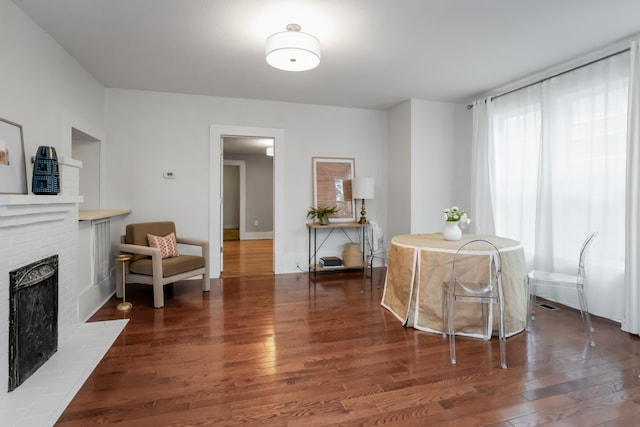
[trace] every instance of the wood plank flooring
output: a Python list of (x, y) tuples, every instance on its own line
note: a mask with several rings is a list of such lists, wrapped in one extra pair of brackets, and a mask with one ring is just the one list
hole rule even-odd
[[(346, 425), (447, 426), (638, 426), (640, 418), (640, 340), (621, 331), (615, 322), (594, 318), (596, 348), (589, 347), (578, 312), (565, 308), (553, 311), (538, 308), (533, 332), (515, 335), (507, 341), (508, 370), (500, 370), (498, 340), (457, 339), (458, 365), (450, 366), (448, 342), (439, 335), (406, 328), (380, 304), (382, 289), (369, 288), (361, 295), (362, 272), (323, 274), (311, 281), (308, 273), (213, 279), (210, 293), (202, 293), (198, 282), (179, 282), (163, 309), (154, 309), (150, 286), (128, 285), (127, 296), (135, 306), (129, 314), (117, 313), (115, 297), (92, 317), (92, 321), (128, 317), (131, 321), (59, 419), (58, 427), (115, 423), (125, 426), (329, 426)], [(384, 269), (374, 269), (374, 280), (380, 280)]]
[(259, 239), (257, 240), (241, 240), (225, 241), (223, 246), (224, 250), (222, 278), (271, 274), (273, 274), (273, 239)]

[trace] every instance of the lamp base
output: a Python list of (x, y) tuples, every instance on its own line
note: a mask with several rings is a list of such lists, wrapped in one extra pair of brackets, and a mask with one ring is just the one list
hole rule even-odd
[(365, 199), (361, 199), (362, 201), (361, 212), (361, 216), (358, 222), (360, 224), (365, 224), (367, 223), (366, 214), (365, 203)]

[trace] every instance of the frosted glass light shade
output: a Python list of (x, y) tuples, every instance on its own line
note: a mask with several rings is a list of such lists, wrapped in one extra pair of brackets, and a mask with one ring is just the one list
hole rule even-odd
[(320, 43), (317, 38), (309, 34), (301, 32), (301, 27), (296, 24), (289, 24), (286, 31), (273, 34), (266, 41), (266, 61), (275, 68), (287, 71), (304, 71), (312, 69), (318, 66), (320, 62)]
[(354, 199), (374, 199), (375, 191), (375, 182), (374, 178), (370, 177), (354, 177), (352, 183), (352, 190)]

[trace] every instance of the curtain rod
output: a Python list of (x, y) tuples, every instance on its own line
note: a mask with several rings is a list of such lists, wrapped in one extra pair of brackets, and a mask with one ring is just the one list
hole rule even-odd
[[(512, 93), (529, 87), (574, 71), (612, 57), (621, 54), (630, 50), (630, 47), (628, 47), (623, 49), (607, 55), (603, 57), (590, 61), (584, 64), (579, 65), (564, 71), (559, 72), (550, 76), (525, 85), (508, 91), (492, 97), (490, 98), (493, 100)], [(466, 109), (473, 109), (473, 104), (468, 104)]]

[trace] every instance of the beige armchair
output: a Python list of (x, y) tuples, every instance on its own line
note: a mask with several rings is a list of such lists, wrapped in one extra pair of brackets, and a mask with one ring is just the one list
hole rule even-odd
[[(151, 222), (126, 225), (125, 235), (121, 237), (119, 251), (135, 255), (132, 260), (125, 263), (125, 283), (135, 283), (153, 285), (154, 307), (159, 308), (164, 307), (164, 285), (169, 284), (195, 276), (202, 275), (202, 292), (210, 291), (209, 266), (209, 242), (193, 239), (183, 238), (176, 236), (177, 243), (186, 245), (201, 246), (201, 255), (189, 255), (185, 254), (163, 259), (159, 248), (151, 247), (148, 242), (147, 234), (164, 237), (175, 231), (175, 224), (171, 222)], [(116, 293), (117, 297), (122, 297), (122, 275), (116, 275)]]

